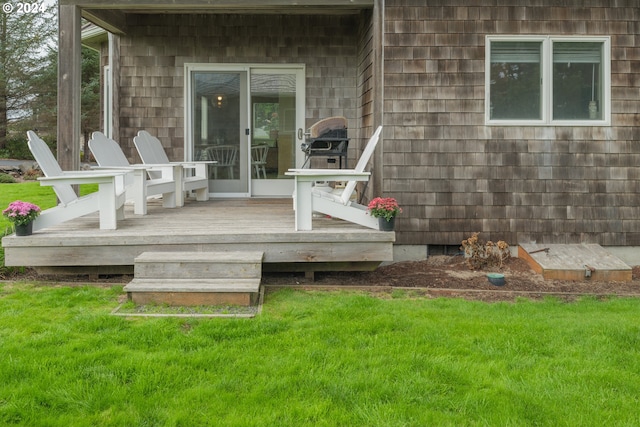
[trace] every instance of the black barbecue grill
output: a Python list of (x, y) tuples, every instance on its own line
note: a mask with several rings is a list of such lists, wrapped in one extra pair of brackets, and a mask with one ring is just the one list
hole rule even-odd
[(339, 168), (343, 168), (342, 164), (344, 158), (344, 167), (348, 168), (347, 159), (347, 153), (349, 141), (347, 137), (347, 120), (343, 117), (331, 117), (320, 121), (313, 125), (309, 130), (307, 140), (301, 146), (302, 151), (305, 153), (306, 157), (303, 167), (305, 167), (312, 157), (326, 157), (328, 163), (335, 163), (335, 158), (339, 158)]

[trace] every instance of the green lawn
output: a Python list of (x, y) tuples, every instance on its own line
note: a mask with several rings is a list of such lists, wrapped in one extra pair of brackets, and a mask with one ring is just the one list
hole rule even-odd
[[(20, 200), (32, 203), (37, 205), (43, 210), (57, 205), (57, 199), (51, 186), (42, 186), (37, 182), (24, 182), (26, 183), (0, 184), (0, 211), (6, 209), (9, 204), (16, 200)], [(0, 215), (0, 239), (5, 235), (13, 233), (13, 225), (4, 215)], [(4, 272), (14, 269), (4, 266), (4, 249), (0, 247), (0, 277), (2, 277)], [(98, 190), (98, 185), (82, 185), (80, 189), (81, 196)]]
[[(6, 209), (9, 204), (16, 200), (20, 200), (36, 204), (42, 209), (49, 207), (55, 206), (56, 202), (55, 195), (51, 187), (42, 187), (36, 182), (28, 182), (17, 184), (0, 184), (0, 211)], [(0, 221), (0, 234), (8, 234), (12, 232), (12, 223), (7, 220), (5, 216), (1, 216)]]
[[(43, 210), (57, 205), (57, 199), (51, 186), (42, 186), (37, 182), (31, 182), (8, 184), (0, 184), (0, 211), (4, 210), (10, 203), (16, 200), (20, 200), (32, 203), (37, 205)], [(0, 216), (0, 236), (6, 234), (13, 232), (12, 225), (4, 216)], [(82, 185), (80, 191), (82, 195), (97, 191), (97, 185)]]
[(110, 315), (122, 288), (48, 287), (21, 284), (0, 286), (0, 425), (49, 426), (559, 426), (640, 426), (640, 299), (583, 300), (568, 304), (554, 300), (491, 304), (451, 299), (411, 298), (410, 294), (396, 291), (390, 299), (355, 293), (281, 291), (267, 295), (263, 314), (254, 319), (227, 319), (123, 318)]

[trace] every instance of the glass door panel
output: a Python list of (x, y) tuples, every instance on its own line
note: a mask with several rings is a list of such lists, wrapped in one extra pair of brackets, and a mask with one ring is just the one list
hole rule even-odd
[(249, 169), (247, 136), (245, 131), (248, 127), (247, 100), (247, 73), (243, 71), (192, 71), (191, 76), (192, 93), (191, 98), (191, 131), (193, 143), (194, 160), (212, 160), (218, 162), (210, 167), (210, 191), (214, 194), (242, 196), (249, 194), (248, 173)]
[(188, 158), (196, 160), (216, 160), (216, 164), (210, 166), (210, 194), (225, 197), (290, 197), (293, 191), (293, 180), (284, 175), (288, 169), (303, 166), (304, 154), (299, 147), (303, 140), (304, 113), (304, 66), (247, 66), (240, 64), (186, 64), (186, 112), (185, 147)]
[(252, 124), (251, 153), (252, 169), (251, 173), (252, 183), (252, 195), (261, 196), (290, 196), (293, 190), (293, 182), (285, 173), (288, 169), (297, 167), (302, 154), (297, 130), (304, 120), (304, 101), (302, 97), (304, 84), (304, 74), (302, 69), (263, 69), (255, 68), (251, 70), (250, 84)]

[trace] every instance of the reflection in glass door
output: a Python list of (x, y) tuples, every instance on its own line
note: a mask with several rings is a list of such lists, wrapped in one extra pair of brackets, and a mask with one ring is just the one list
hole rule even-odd
[(217, 162), (209, 167), (210, 179), (210, 191), (214, 194), (244, 196), (249, 195), (248, 170), (248, 147), (245, 129), (248, 129), (247, 106), (247, 73), (243, 71), (192, 71), (191, 76), (191, 132), (193, 144), (193, 159), (198, 160), (211, 160)]
[(186, 112), (185, 147), (187, 158), (197, 160), (215, 160), (216, 164), (210, 166), (210, 191), (214, 196), (243, 197), (253, 196), (270, 197), (290, 197), (293, 191), (293, 180), (284, 175), (288, 169), (303, 166), (304, 154), (299, 148), (303, 140), (304, 112), (304, 66), (286, 66), (278, 67), (206, 64), (186, 64)]
[[(251, 142), (252, 181), (251, 188), (252, 195), (261, 196), (290, 196), (293, 190), (291, 178), (284, 174), (288, 169), (297, 167), (297, 159), (300, 155), (300, 142), (297, 130), (304, 119), (304, 108), (299, 85), (303, 82), (302, 69), (265, 69), (253, 68), (251, 72), (250, 82), (252, 135)], [(302, 112), (302, 117), (298, 117), (298, 112)]]

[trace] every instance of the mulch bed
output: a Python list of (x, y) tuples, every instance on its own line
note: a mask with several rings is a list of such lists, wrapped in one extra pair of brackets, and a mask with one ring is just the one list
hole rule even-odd
[[(317, 273), (314, 283), (305, 283), (298, 278), (288, 278), (284, 276), (270, 278), (265, 282), (274, 286), (297, 286), (309, 289), (328, 289), (344, 287), (350, 287), (391, 291), (399, 289), (411, 290), (415, 293), (435, 297), (457, 297), (476, 300), (491, 301), (499, 301), (512, 300), (519, 297), (537, 299), (553, 296), (565, 300), (573, 300), (581, 296), (590, 295), (602, 298), (613, 296), (640, 297), (640, 267), (633, 267), (633, 280), (629, 282), (573, 281), (544, 280), (540, 274), (535, 273), (522, 258), (510, 258), (499, 268), (477, 271), (471, 270), (462, 256), (433, 256), (423, 261), (403, 262), (383, 266), (372, 272)], [(487, 276), (488, 272), (499, 272), (505, 275), (505, 286), (496, 286), (488, 282)]]
[[(372, 272), (352, 272), (316, 273), (314, 282), (306, 281), (303, 275), (298, 274), (270, 273), (264, 275), (263, 282), (269, 290), (286, 287), (321, 290), (328, 289), (362, 289), (377, 293), (389, 293), (400, 289), (410, 291), (415, 295), (422, 295), (430, 297), (455, 297), (486, 301), (509, 301), (521, 297), (536, 299), (552, 296), (565, 300), (572, 300), (587, 295), (603, 298), (614, 296), (640, 298), (640, 266), (633, 267), (633, 278), (631, 282), (571, 281), (544, 280), (541, 275), (535, 273), (522, 258), (510, 258), (499, 268), (477, 271), (471, 270), (462, 256), (432, 256), (425, 260), (412, 262), (401, 262), (380, 267)], [(87, 283), (103, 286), (128, 283), (132, 276), (38, 276), (34, 270), (27, 269), (23, 272), (15, 272), (9, 276), (0, 274), (0, 280), (35, 280), (56, 285), (78, 285)], [(505, 286), (496, 286), (489, 282), (486, 275), (490, 272), (499, 272), (505, 274)]]

